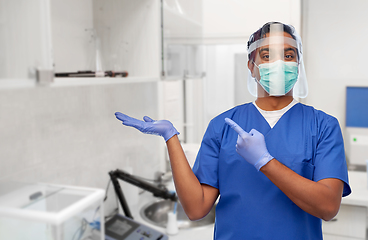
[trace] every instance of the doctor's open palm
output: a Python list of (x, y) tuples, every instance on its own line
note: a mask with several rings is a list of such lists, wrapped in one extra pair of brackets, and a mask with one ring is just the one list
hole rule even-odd
[(180, 133), (175, 129), (175, 128), (171, 122), (167, 120), (160, 120), (156, 121), (147, 116), (144, 116), (143, 119), (144, 121), (136, 119), (122, 113), (116, 111), (115, 115), (117, 119), (121, 120), (124, 125), (133, 127), (137, 129), (143, 133), (157, 135), (162, 136), (165, 140), (166, 141), (168, 140), (175, 135)]

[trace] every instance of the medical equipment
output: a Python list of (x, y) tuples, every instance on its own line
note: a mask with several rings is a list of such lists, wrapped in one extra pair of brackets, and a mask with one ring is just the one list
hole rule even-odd
[(168, 212), (167, 216), (168, 218), (167, 224), (166, 231), (169, 235), (175, 235), (177, 234), (179, 230), (178, 228), (177, 217), (177, 213), (175, 212)]
[(123, 193), (122, 189), (119, 184), (118, 179), (120, 179), (143, 189), (152, 193), (154, 196), (166, 199), (169, 199), (173, 201), (177, 201), (177, 197), (175, 192), (171, 192), (166, 189), (147, 182), (136, 176), (132, 175), (127, 172), (117, 169), (114, 171), (110, 171), (109, 174), (117, 196), (124, 212), (125, 216), (118, 214), (111, 219), (107, 221), (105, 226), (106, 230), (106, 240), (136, 240), (140, 239), (165, 240), (169, 238), (166, 235), (160, 232), (142, 224), (134, 221), (128, 205)]
[[(279, 61), (285, 62), (282, 65), (293, 63), (297, 63), (297, 82), (293, 81), (293, 96), (303, 98), (307, 96), (308, 92), (307, 80), (304, 67), (302, 45), (301, 39), (300, 37), (292, 26), (276, 22), (272, 22), (266, 24), (261, 28), (250, 36), (248, 43), (248, 71), (248, 89), (251, 94), (256, 97), (281, 96), (290, 92), (290, 82), (286, 81), (288, 71), (285, 72), (286, 66), (272, 70), (272, 75), (268, 75), (267, 78), (269, 88), (263, 87), (262, 80), (264, 80), (256, 66), (264, 65), (266, 68), (270, 64)], [(285, 89), (289, 90), (285, 93)]]
[(104, 240), (104, 220), (103, 199), (105, 194), (105, 190), (88, 188), (37, 183), (32, 184), (13, 182), (0, 183), (0, 239), (24, 240), (25, 239), (50, 240), (78, 240), (83, 239)]
[(368, 158), (368, 108), (366, 104), (368, 101), (368, 87), (346, 87), (346, 139), (345, 139), (348, 161), (351, 168), (362, 166), (365, 170), (366, 161)]
[(126, 201), (122, 190), (118, 181), (118, 179), (125, 181), (143, 189), (152, 193), (155, 197), (159, 197), (165, 199), (169, 199), (173, 201), (177, 201), (177, 197), (175, 192), (171, 192), (166, 189), (147, 182), (143, 180), (136, 176), (130, 174), (122, 170), (117, 169), (114, 171), (110, 171), (109, 174), (114, 187), (116, 193), (121, 205), (124, 212), (126, 216), (132, 219), (133, 219), (133, 217), (131, 213), (128, 205)]
[(105, 240), (141, 240), (139, 239), (146, 240), (167, 240), (168, 236), (154, 229), (137, 222), (129, 218), (119, 214), (117, 214), (112, 218), (107, 221), (105, 225), (105, 234), (106, 232)]

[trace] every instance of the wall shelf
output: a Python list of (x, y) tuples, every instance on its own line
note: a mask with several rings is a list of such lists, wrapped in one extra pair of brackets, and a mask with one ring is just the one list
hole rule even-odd
[(54, 78), (54, 82), (49, 86), (51, 87), (55, 87), (76, 86), (81, 86), (98, 85), (119, 84), (137, 83), (150, 82), (155, 82), (159, 81), (159, 78), (155, 77), (128, 77), (120, 78), (122, 77), (117, 78), (104, 77), (100, 78)]

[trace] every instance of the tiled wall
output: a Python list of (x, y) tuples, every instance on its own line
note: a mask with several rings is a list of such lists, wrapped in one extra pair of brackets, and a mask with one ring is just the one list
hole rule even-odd
[[(42, 87), (14, 90), (0, 90), (0, 181), (18, 180), (28, 182), (42, 182), (81, 186), (96, 187), (105, 189), (109, 179), (108, 172), (117, 168), (123, 169), (129, 167), (133, 168), (134, 174), (149, 178), (153, 178), (155, 171), (160, 170), (161, 150), (164, 151), (162, 138), (143, 134), (136, 130), (122, 125), (114, 116), (114, 112), (119, 111), (141, 119), (145, 114), (157, 119), (158, 110), (157, 81), (156, 82), (134, 83), (72, 87)], [(112, 205), (116, 203), (113, 195), (110, 199)], [(108, 193), (112, 195), (112, 186)]]

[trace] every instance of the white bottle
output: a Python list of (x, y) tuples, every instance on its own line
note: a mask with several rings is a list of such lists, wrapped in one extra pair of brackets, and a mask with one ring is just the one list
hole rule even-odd
[(167, 229), (166, 227), (167, 234), (172, 235), (174, 235), (178, 233), (177, 217), (177, 213), (175, 211), (175, 213), (170, 211), (169, 213), (168, 211), (168, 216)]

